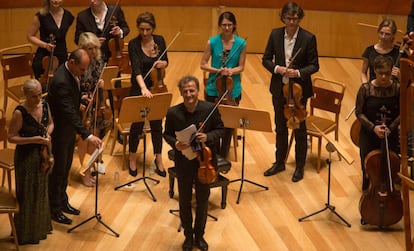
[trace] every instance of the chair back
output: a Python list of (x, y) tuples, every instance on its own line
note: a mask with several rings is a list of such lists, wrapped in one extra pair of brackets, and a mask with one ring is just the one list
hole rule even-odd
[(339, 114), (341, 109), (341, 105), (344, 94), (345, 89), (345, 85), (339, 82), (318, 77), (313, 79), (313, 95), (310, 100), (310, 115), (314, 115), (316, 109), (322, 110), (328, 112), (335, 114), (335, 120), (337, 124), (339, 121)]

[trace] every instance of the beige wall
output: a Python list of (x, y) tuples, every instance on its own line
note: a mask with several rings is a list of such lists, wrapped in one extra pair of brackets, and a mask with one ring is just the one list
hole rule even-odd
[[(135, 21), (138, 14), (144, 11), (154, 12), (157, 23), (157, 33), (163, 35), (169, 43), (178, 31), (182, 32), (170, 49), (174, 51), (202, 51), (209, 36), (217, 34), (217, 17), (222, 11), (229, 10), (235, 13), (238, 23), (238, 32), (240, 36), (248, 39), (247, 51), (253, 53), (262, 53), (266, 44), (271, 29), (282, 25), (278, 17), (279, 9), (252, 8), (231, 8), (193, 7), (141, 7), (125, 6), (123, 9), (132, 33), (124, 40), (127, 42), (137, 35)], [(376, 41), (376, 30), (372, 28), (366, 28), (356, 24), (361, 23), (376, 25), (382, 20), (382, 15), (371, 14), (316, 11), (305, 11), (306, 15), (301, 24), (305, 28), (317, 35), (319, 55), (323, 56), (344, 57), (351, 57), (356, 58), (360, 57), (364, 48)], [(26, 43), (26, 32), (29, 25), (37, 8), (27, 9), (0, 9), (0, 16), (0, 43), (0, 48)], [(391, 16), (397, 23), (399, 29), (405, 32), (406, 16)], [(73, 41), (75, 26), (74, 22), (67, 37), (69, 51), (76, 47)], [(68, 7), (75, 16), (83, 8), (75, 7)], [(402, 40), (398, 37), (397, 41)]]

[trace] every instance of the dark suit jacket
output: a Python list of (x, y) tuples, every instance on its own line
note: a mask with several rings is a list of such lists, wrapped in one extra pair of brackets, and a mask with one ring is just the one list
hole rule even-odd
[(413, 0), (410, 12), (408, 15), (407, 20), (407, 33), (414, 32), (414, 2)]
[[(294, 62), (294, 68), (299, 70), (301, 78), (291, 80), (301, 85), (304, 98), (308, 98), (313, 95), (312, 86), (311, 75), (319, 70), (318, 56), (316, 38), (313, 34), (299, 27), (297, 38), (293, 50), (292, 56), (295, 55), (300, 47), (301, 49)], [(282, 75), (274, 73), (275, 65), (286, 66), (285, 60), (284, 41), (285, 27), (273, 29), (270, 35), (262, 60), (262, 64), (268, 71), (272, 73), (270, 88), (272, 95), (279, 97), (283, 96), (283, 90)]]
[[(102, 35), (102, 30), (99, 30), (96, 24), (94, 16), (93, 16), (91, 8), (88, 8), (80, 12), (77, 16), (75, 35), (75, 43), (78, 44), (80, 34), (84, 32), (91, 32), (95, 34), (99, 37), (105, 37), (106, 41), (102, 44), (101, 49), (105, 62), (111, 56), (110, 51), (108, 45), (109, 40), (114, 37), (109, 33), (112, 27), (109, 23), (111, 20), (111, 15), (113, 11), (116, 6), (111, 4), (107, 4), (108, 9), (107, 14), (105, 17), (105, 26), (109, 24)], [(117, 25), (122, 29), (124, 38), (128, 35), (130, 31), (123, 12), (119, 5), (118, 5), (114, 12), (113, 16), (115, 16), (117, 21)]]
[(86, 127), (82, 124), (80, 110), (80, 106), (81, 96), (78, 84), (73, 75), (69, 71), (63, 63), (56, 71), (53, 78), (51, 80), (47, 99), (50, 107), (54, 122), (54, 126), (57, 137), (73, 137), (76, 133), (80, 134), (83, 139), (86, 139), (90, 134)]

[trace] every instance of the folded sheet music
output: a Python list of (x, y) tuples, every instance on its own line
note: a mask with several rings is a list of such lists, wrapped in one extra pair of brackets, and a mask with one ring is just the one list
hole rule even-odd
[[(188, 143), (189, 145), (192, 136), (197, 130), (194, 124), (191, 124), (191, 125), (184, 129), (180, 131), (175, 132), (176, 136), (178, 141)], [(182, 153), (187, 159), (191, 160), (197, 157), (197, 153), (193, 151), (191, 147), (189, 147), (183, 150), (182, 149)]]

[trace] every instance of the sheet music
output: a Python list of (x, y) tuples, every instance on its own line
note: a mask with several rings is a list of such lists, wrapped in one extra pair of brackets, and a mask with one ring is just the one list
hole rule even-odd
[[(194, 124), (191, 124), (191, 125), (184, 129), (180, 131), (176, 131), (175, 133), (178, 141), (188, 143), (189, 145), (191, 137), (197, 130)], [(196, 158), (197, 157), (197, 153), (193, 151), (191, 147), (189, 147), (183, 150), (182, 149), (182, 153), (187, 159), (191, 160)]]

